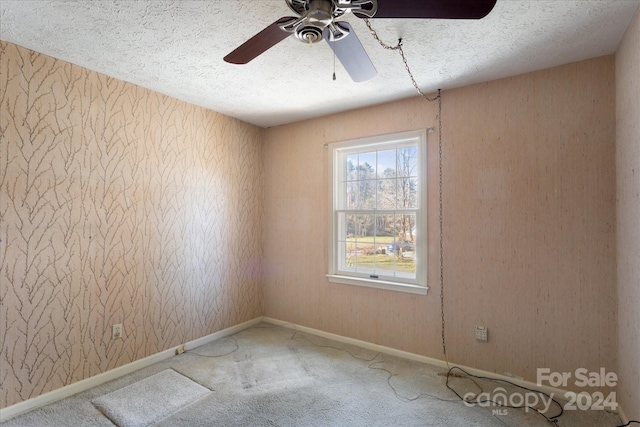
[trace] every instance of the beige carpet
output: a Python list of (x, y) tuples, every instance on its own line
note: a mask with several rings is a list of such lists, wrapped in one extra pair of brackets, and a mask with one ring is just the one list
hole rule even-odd
[[(479, 426), (547, 427), (551, 424), (536, 410), (489, 407), (465, 404), (448, 388), (439, 368), (375, 352), (269, 324), (261, 324), (239, 333), (172, 358), (109, 383), (8, 421), (1, 427), (52, 426), (204, 426)], [(618, 415), (603, 411), (566, 411), (557, 421), (557, 426), (596, 427), (613, 427), (621, 424)], [(519, 393), (518, 389), (507, 385), (484, 380), (471, 381), (463, 378), (450, 378), (450, 386), (460, 395), (480, 390), (492, 391), (501, 386), (509, 393)], [(137, 398), (129, 405), (114, 403), (118, 414), (105, 417), (105, 399), (133, 390)], [(172, 402), (172, 407), (164, 412), (144, 406), (146, 401), (158, 402), (183, 392), (190, 397)], [(557, 408), (551, 407), (546, 415), (550, 417), (557, 413)], [(150, 418), (141, 417), (142, 412), (156, 414)], [(178, 380), (167, 383), (167, 369), (170, 377)]]

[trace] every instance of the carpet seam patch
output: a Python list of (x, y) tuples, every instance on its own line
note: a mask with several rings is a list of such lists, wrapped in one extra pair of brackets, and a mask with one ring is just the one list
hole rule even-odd
[[(92, 405), (101, 413), (118, 427), (144, 427), (161, 421), (209, 395), (212, 391), (208, 388), (195, 381), (172, 368), (168, 368), (161, 371), (103, 395), (97, 397), (91, 400)], [(130, 398), (125, 394), (130, 393), (142, 397), (140, 387), (144, 390), (148, 382), (150, 389), (148, 407), (149, 416), (144, 417), (144, 412), (136, 412), (132, 407), (122, 406), (122, 402), (130, 402)], [(166, 402), (176, 402), (171, 399), (167, 400), (163, 394), (165, 389), (170, 392), (176, 384), (187, 394), (173, 407)], [(159, 407), (167, 412), (156, 411)], [(180, 376), (177, 378), (171, 378), (174, 374)], [(178, 384), (184, 380), (188, 381), (183, 384)], [(127, 418), (131, 415), (132, 420)]]

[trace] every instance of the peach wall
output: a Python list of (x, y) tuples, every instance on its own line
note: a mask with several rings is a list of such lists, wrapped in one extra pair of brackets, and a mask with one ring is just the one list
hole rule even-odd
[(618, 300), (618, 351), (620, 380), (618, 398), (628, 419), (640, 420), (640, 336), (638, 332), (640, 323), (640, 122), (640, 9), (638, 9), (629, 27), (616, 54), (616, 112), (617, 116), (616, 139), (617, 199), (617, 246)]
[[(443, 92), (444, 249), (447, 346), (449, 361), (499, 373), (509, 372), (534, 382), (538, 366), (556, 371), (615, 369), (617, 341), (615, 261), (615, 134), (614, 57), (608, 56), (473, 86)], [(416, 98), (269, 129), (265, 133), (264, 155), (265, 179), (264, 278), (265, 315), (334, 333), (432, 357), (442, 359), (439, 299), (437, 189), (437, 105)], [(329, 283), (324, 276), (327, 271), (327, 153), (323, 143), (436, 126), (429, 138), (429, 295), (421, 296)], [(474, 339), (474, 325), (488, 326), (490, 341), (481, 344)]]
[[(0, 349), (1, 407), (11, 405), (261, 315), (263, 310), (260, 283), (262, 201), (262, 129), (91, 71), (0, 41), (0, 283)], [(124, 324), (124, 339), (111, 340), (111, 326), (116, 323)]]

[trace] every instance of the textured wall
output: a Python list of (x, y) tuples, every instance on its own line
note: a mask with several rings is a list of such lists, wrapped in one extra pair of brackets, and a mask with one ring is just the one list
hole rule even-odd
[[(261, 315), (263, 298), (260, 290), (262, 166), (262, 129), (7, 43), (0, 42), (0, 238), (1, 406), (7, 406)], [(111, 325), (124, 324), (124, 339), (111, 341)]]
[(616, 105), (617, 125), (616, 132), (617, 216), (618, 314), (619, 342), (618, 346), (620, 383), (619, 400), (629, 419), (640, 420), (640, 335), (637, 330), (640, 323), (640, 125), (640, 48), (640, 7), (636, 12), (630, 25), (616, 54)]
[[(500, 373), (510, 372), (535, 382), (537, 367), (548, 367), (554, 371), (614, 369), (616, 353), (615, 212), (614, 140), (615, 136), (614, 58), (609, 56), (496, 81), (443, 92), (445, 285), (448, 356), (454, 362)], [(327, 271), (327, 153), (322, 143), (372, 135), (437, 126), (437, 105), (418, 98), (269, 129), (265, 137), (265, 212), (264, 269), (265, 315), (331, 332), (441, 359), (438, 254), (437, 131), (429, 135), (429, 295), (422, 296), (330, 283), (324, 277)], [(489, 343), (475, 342), (474, 325), (483, 325), (489, 328)]]

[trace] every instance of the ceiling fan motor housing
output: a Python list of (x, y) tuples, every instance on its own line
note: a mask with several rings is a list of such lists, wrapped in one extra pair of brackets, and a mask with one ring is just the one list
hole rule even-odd
[(374, 16), (377, 9), (377, 0), (285, 0), (290, 9), (301, 17), (280, 25), (283, 31), (291, 32), (295, 34), (296, 38), (306, 43), (312, 44), (323, 40), (323, 32), (328, 26), (332, 29), (331, 33), (341, 37), (345, 36), (349, 33), (336, 28), (334, 24), (336, 19), (350, 12), (357, 12), (362, 15), (368, 17)]
[(334, 8), (332, 0), (311, 0), (308, 4), (308, 10), (306, 14), (306, 18), (297, 28), (295, 33), (297, 38), (306, 43), (312, 44), (323, 40), (322, 34), (324, 29), (332, 22)]

